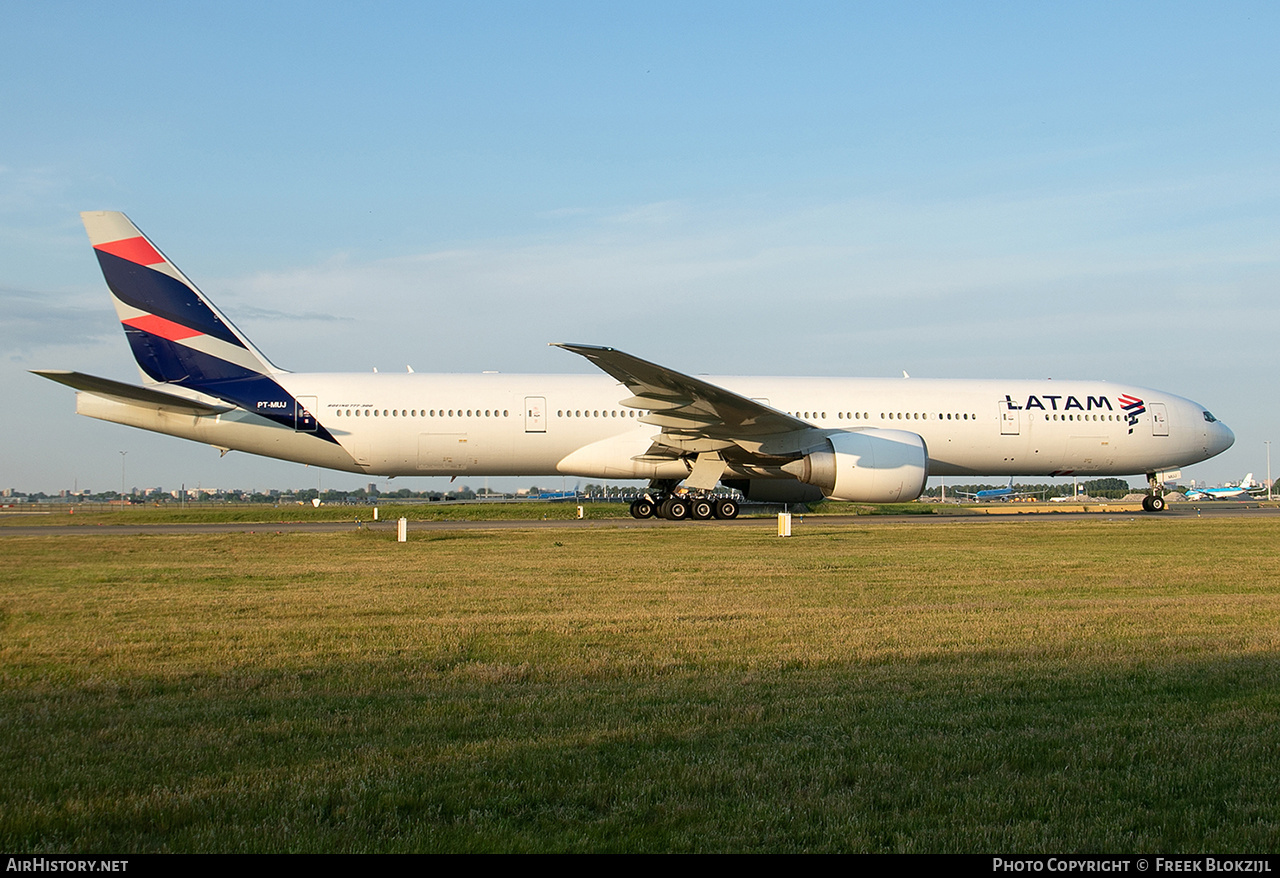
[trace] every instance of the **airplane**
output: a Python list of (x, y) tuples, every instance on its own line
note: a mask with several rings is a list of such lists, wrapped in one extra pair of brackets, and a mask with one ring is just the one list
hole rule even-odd
[(823, 377), (695, 377), (609, 347), (558, 342), (555, 346), (588, 359), (605, 374), (293, 373), (275, 366), (122, 212), (83, 212), (81, 216), (144, 383), (136, 385), (67, 370), (32, 370), (38, 375), (74, 388), (79, 414), (234, 450), (338, 470), (376, 476), (546, 476), (649, 480), (649, 490), (630, 507), (635, 518), (734, 518), (740, 507), (716, 486), (737, 490), (748, 500), (802, 503), (825, 498), (868, 503), (911, 501), (920, 495), (929, 476), (1147, 475), (1152, 489), (1143, 506), (1152, 512), (1165, 509), (1162, 473), (1213, 457), (1233, 445), (1233, 433), (1198, 403), (1159, 390), (1096, 381), (924, 379), (846, 379)]
[(1043, 493), (1043, 491), (1014, 491), (1014, 480), (1011, 475), (1008, 487), (984, 489), (974, 492), (952, 491), (962, 496), (970, 497), (979, 502), (998, 500), (1006, 500), (1021, 496), (1035, 496)]
[(542, 492), (530, 498), (531, 499), (542, 501), (561, 501), (574, 500), (579, 497), (579, 492), (576, 490), (572, 491), (567, 491), (553, 492), (555, 491)]
[(1266, 488), (1254, 482), (1253, 473), (1248, 473), (1237, 486), (1228, 485), (1220, 488), (1189, 488), (1184, 497), (1189, 500), (1242, 500), (1255, 499), (1266, 492)]

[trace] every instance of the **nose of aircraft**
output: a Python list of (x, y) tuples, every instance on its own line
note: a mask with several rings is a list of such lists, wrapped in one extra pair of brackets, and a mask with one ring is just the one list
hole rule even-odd
[(1211, 457), (1219, 454), (1231, 447), (1234, 443), (1235, 439), (1233, 432), (1221, 421), (1216, 421), (1210, 425), (1207, 436), (1208, 450)]

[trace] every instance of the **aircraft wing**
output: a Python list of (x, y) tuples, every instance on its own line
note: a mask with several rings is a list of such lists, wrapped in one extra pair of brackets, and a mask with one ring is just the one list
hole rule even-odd
[(233, 410), (231, 406), (215, 406), (177, 395), (73, 371), (59, 370), (30, 370), (35, 374), (79, 390), (123, 400), (135, 404), (194, 415), (210, 415)]
[(634, 459), (658, 461), (684, 458), (694, 460), (686, 486), (693, 488), (711, 488), (729, 468), (778, 467), (802, 456), (826, 432), (805, 421), (711, 383), (607, 347), (559, 343), (554, 345), (585, 357), (627, 387), (633, 395), (620, 404), (649, 412), (638, 420), (660, 428), (648, 451)]
[(620, 404), (650, 411), (641, 421), (661, 428), (666, 432), (718, 439), (741, 439), (760, 438), (813, 429), (813, 425), (771, 407), (718, 386), (608, 347), (558, 343), (553, 345), (583, 356), (627, 387), (634, 395)]

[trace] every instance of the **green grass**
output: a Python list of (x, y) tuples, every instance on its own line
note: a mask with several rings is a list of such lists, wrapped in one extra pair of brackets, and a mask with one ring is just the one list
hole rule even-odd
[[(242, 523), (372, 521), (374, 506), (323, 505), (319, 507), (297, 504), (274, 506), (263, 504), (209, 504), (184, 507), (140, 505), (126, 508), (88, 505), (75, 506), (47, 504), (37, 511), (0, 514), (0, 529), (7, 526), (129, 525), (163, 523)], [(380, 520), (390, 521), (403, 516), (417, 521), (550, 520), (568, 520), (578, 518), (576, 502), (530, 502), (377, 504)], [(583, 503), (585, 517), (596, 519), (629, 519), (629, 506), (618, 503)]]
[[(138, 505), (125, 508), (90, 504), (44, 504), (28, 510), (13, 510), (0, 515), (0, 531), (7, 526), (84, 526), (191, 523), (242, 523), (372, 521), (374, 506), (324, 505), (320, 507), (293, 503), (276, 506), (265, 504), (224, 504), (206, 503), (182, 507), (174, 505)], [(566, 520), (577, 519), (577, 502), (518, 502), (377, 504), (380, 520), (390, 521), (403, 516), (413, 521)], [(916, 503), (888, 504), (860, 504), (826, 501), (809, 505), (812, 515), (969, 514), (963, 507)], [(623, 503), (583, 502), (584, 518), (596, 520), (629, 520), (629, 505)], [(758, 507), (747, 506), (742, 516), (773, 515), (780, 506), (767, 506), (768, 512), (757, 512)]]
[(1280, 573), (1273, 522), (1126, 518), (1103, 520), (864, 524), (839, 527), (808, 521), (788, 540), (754, 527), (422, 532), (400, 545), (387, 534), (0, 538), (0, 848), (12, 851), (1042, 851), (1269, 852), (1280, 846)]

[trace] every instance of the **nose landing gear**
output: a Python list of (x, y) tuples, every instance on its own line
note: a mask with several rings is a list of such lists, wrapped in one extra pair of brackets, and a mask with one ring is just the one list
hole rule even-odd
[(1149, 473), (1147, 476), (1151, 493), (1143, 499), (1142, 504), (1144, 511), (1151, 512), (1160, 512), (1165, 511), (1167, 505), (1164, 496), (1164, 490), (1163, 486), (1155, 473)]

